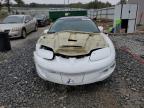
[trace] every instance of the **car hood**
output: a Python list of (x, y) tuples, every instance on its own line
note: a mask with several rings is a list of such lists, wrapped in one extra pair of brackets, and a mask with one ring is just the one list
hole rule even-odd
[(22, 24), (0, 24), (0, 30), (11, 30), (12, 28), (21, 27), (24, 25)]
[(38, 44), (48, 47), (52, 49), (53, 49), (53, 50), (55, 54), (61, 54), (67, 56), (75, 56), (86, 55), (90, 53), (91, 51), (96, 49), (108, 47), (108, 45), (107, 43), (101, 34), (102, 33), (87, 33), (81, 32), (69, 31), (65, 31), (63, 32), (59, 32), (52, 34), (47, 34), (43, 36), (39, 39)]

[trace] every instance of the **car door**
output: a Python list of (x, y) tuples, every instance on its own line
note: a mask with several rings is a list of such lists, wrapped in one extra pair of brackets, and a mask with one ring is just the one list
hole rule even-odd
[(34, 30), (35, 25), (34, 24), (33, 18), (29, 15), (28, 17), (29, 21), (30, 32)]
[(31, 30), (32, 32), (35, 28), (36, 24), (36, 20), (34, 20), (34, 18), (30, 16), (29, 15), (30, 23)]
[(25, 16), (25, 26), (26, 30), (28, 33), (31, 32), (31, 26), (30, 17), (29, 16)]
[(46, 26), (48, 24), (48, 20), (47, 16), (45, 16), (45, 20)]

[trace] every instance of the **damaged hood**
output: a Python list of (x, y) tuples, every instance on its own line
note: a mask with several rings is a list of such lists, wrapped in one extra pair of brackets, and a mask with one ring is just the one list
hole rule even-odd
[(73, 56), (86, 55), (90, 53), (91, 51), (96, 49), (108, 47), (108, 45), (105, 40), (101, 34), (102, 33), (86, 33), (82, 32), (68, 31), (62, 31), (64, 32), (59, 32), (51, 34), (47, 34), (43, 36), (39, 39), (38, 44), (43, 45), (52, 49), (53, 49), (54, 53), (56, 54), (60, 54), (68, 56)]

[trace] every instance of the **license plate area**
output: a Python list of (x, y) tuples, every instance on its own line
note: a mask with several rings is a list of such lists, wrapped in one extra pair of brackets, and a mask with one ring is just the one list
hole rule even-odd
[(61, 75), (63, 83), (68, 84), (78, 84), (83, 82), (84, 75), (83, 74), (79, 74), (71, 75), (63, 74)]

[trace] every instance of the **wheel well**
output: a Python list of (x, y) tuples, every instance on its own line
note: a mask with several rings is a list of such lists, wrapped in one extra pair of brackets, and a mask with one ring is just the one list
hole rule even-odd
[(21, 29), (26, 31), (26, 28), (24, 27)]

